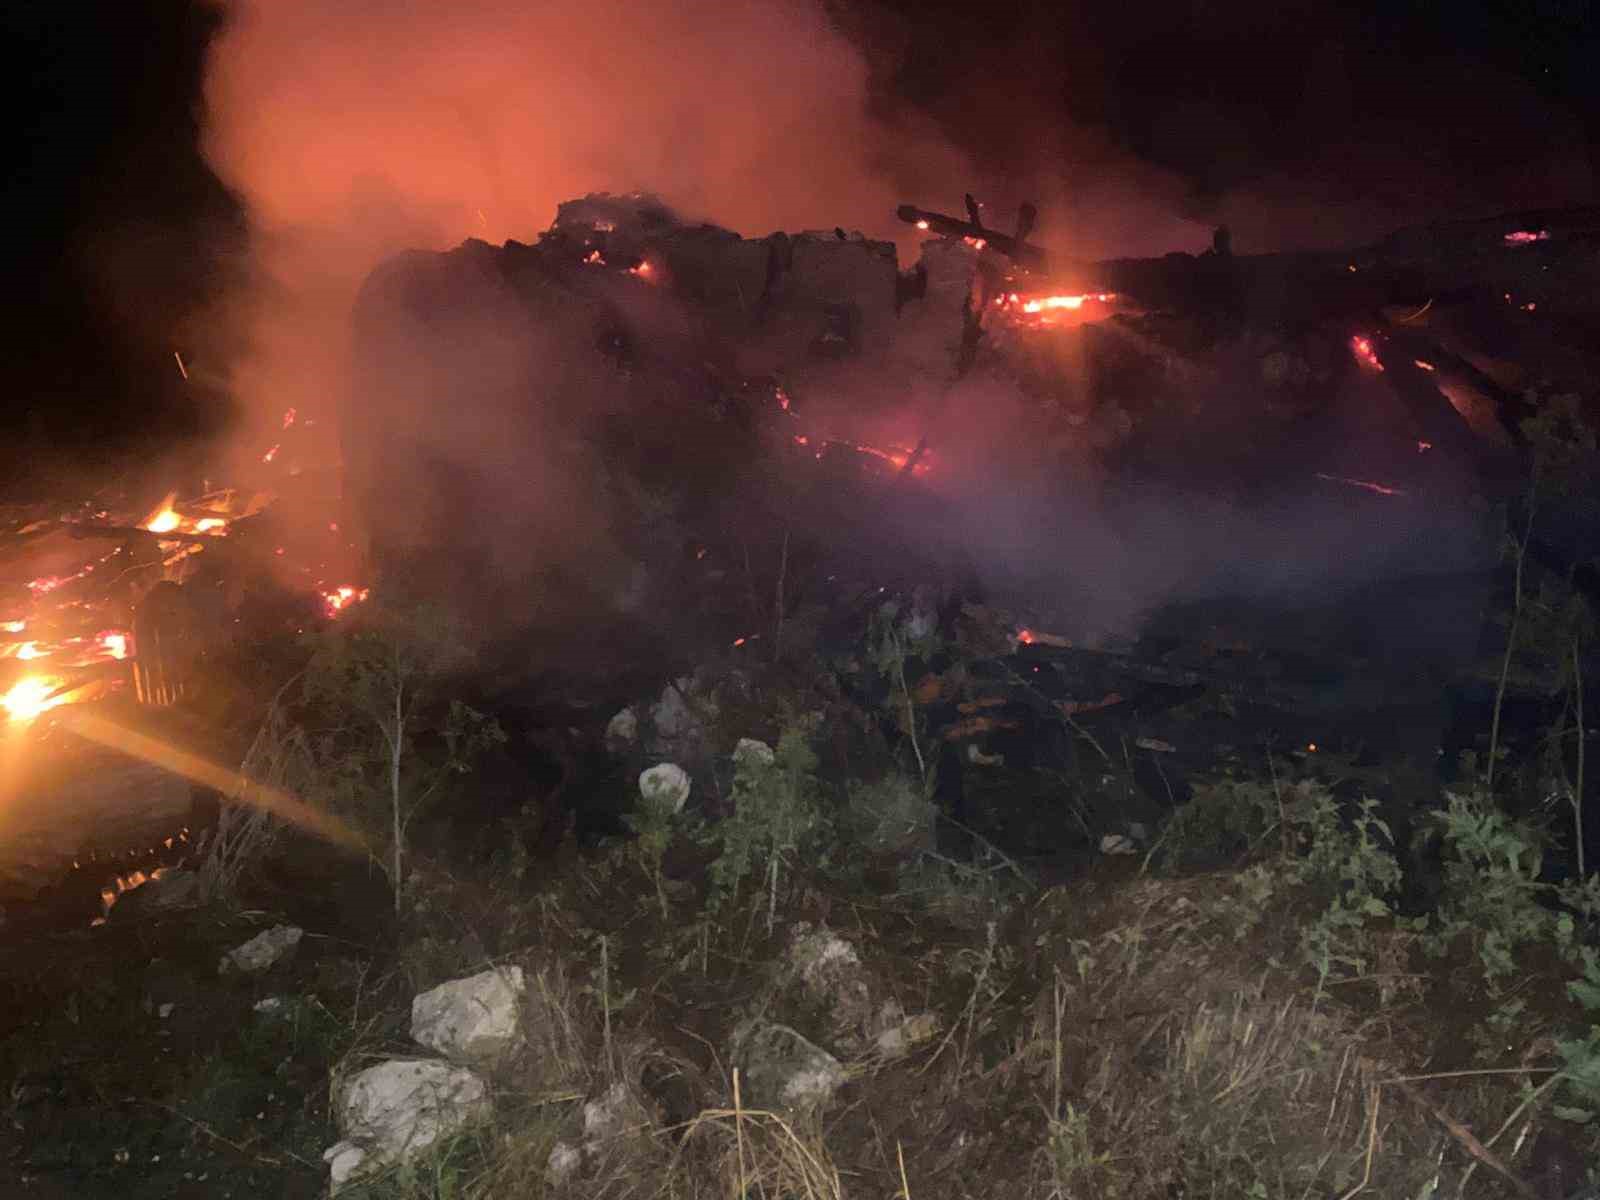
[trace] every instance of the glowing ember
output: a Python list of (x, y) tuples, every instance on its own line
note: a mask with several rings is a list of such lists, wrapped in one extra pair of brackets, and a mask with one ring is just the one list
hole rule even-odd
[(974, 249), (981, 251), (986, 248), (987, 243), (985, 239), (969, 237), (965, 237), (963, 241)]
[(1026, 628), (1019, 631), (1017, 635), (1017, 641), (1021, 644), (1027, 645), (1033, 643), (1035, 639), (1032, 631)]
[(916, 222), (916, 228), (923, 231), (927, 231), (930, 227), (928, 221), (924, 220), (920, 220)]
[(176, 529), (181, 525), (182, 519), (180, 515), (170, 507), (165, 507), (146, 521), (143, 527), (151, 532), (160, 533), (170, 532)]
[(224, 518), (203, 518), (195, 522), (194, 529), (195, 533), (205, 533), (225, 528), (227, 523)]
[(1405, 491), (1374, 482), (1318, 472), (1316, 477), (1325, 481), (1339, 483), (1344, 485), (1369, 491), (1383, 496), (1405, 496)]
[(128, 636), (125, 632), (115, 631), (106, 631), (98, 634), (97, 639), (101, 646), (110, 657), (119, 660), (126, 659), (128, 650)]
[(1416, 359), (1413, 364), (1420, 369), (1427, 372), (1435, 372), (1437, 368), (1431, 363), (1420, 359)]
[(297, 415), (297, 408), (291, 407), (286, 410), (283, 420), (283, 428), (287, 429), (296, 423)]
[(1433, 443), (1419, 439), (1416, 444), (1418, 453), (1424, 453), (1433, 448)]
[(1508, 245), (1525, 245), (1549, 240), (1550, 236), (1548, 229), (1537, 231), (1515, 231), (1504, 235), (1504, 242)]
[(322, 593), (325, 611), (329, 617), (335, 617), (355, 604), (365, 601), (368, 597), (370, 588), (359, 588), (349, 585), (343, 585), (337, 588)]
[(275, 460), (280, 448), (280, 444), (275, 444), (263, 454), (261, 461), (269, 464)]
[(31, 581), (26, 585), (34, 596), (41, 596), (49, 593), (78, 576), (54, 576), (42, 577)]
[(0, 706), (11, 720), (19, 722), (30, 721), (62, 702), (63, 698), (55, 694), (60, 685), (58, 681), (45, 677), (31, 676), (21, 680), (0, 697)]
[(786, 412), (790, 411), (791, 405), (791, 400), (789, 396), (783, 388), (780, 387), (776, 389), (776, 397), (779, 402), (781, 410)]
[(1364, 336), (1358, 335), (1352, 337), (1351, 342), (1352, 352), (1359, 362), (1377, 371), (1383, 371), (1384, 367), (1378, 357), (1372, 340)]
[(651, 263), (647, 261), (642, 261), (636, 266), (630, 269), (630, 273), (648, 280), (654, 277), (655, 269)]

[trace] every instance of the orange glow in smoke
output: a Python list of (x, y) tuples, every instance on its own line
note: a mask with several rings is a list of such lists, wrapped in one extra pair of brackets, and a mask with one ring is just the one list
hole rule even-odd
[(1351, 350), (1359, 362), (1377, 371), (1383, 371), (1384, 367), (1377, 355), (1373, 342), (1365, 336), (1357, 335), (1351, 338)]

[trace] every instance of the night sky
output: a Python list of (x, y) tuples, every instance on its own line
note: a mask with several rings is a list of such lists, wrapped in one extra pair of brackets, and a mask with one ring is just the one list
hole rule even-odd
[[(1000, 178), (1036, 167), (1041, 136), (1059, 145), (1066, 179), (1116, 157), (1152, 164), (1184, 182), (1176, 203), (1203, 219), (1209, 201), (1274, 175), (1402, 211), (1417, 198), (1444, 209), (1495, 211), (1537, 194), (1567, 203), (1594, 202), (1585, 167), (1600, 151), (1600, 26), (1588, 1), (1330, 3), (1325, 0), (1281, 0), (1277, 3), (1021, 4), (1001, 7), (908, 0), (829, 0), (830, 16), (866, 54), (875, 110), (928, 118), (982, 170)], [(3, 33), (21, 67), (24, 104), (5, 186), (13, 231), (5, 328), (13, 340), (9, 447), (86, 446), (132, 426), (196, 433), (226, 410), (220, 395), (178, 378), (172, 350), (221, 372), (232, 345), (207, 322), (241, 268), (247, 230), (241, 207), (208, 169), (197, 143), (204, 53), (223, 18), (212, 6), (175, 0), (4, 5)], [(949, 206), (986, 181), (951, 180)], [(1539, 165), (1563, 156), (1576, 165), (1563, 176)]]

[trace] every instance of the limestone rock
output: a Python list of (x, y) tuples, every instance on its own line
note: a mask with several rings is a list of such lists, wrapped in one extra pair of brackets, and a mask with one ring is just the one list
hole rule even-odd
[(732, 756), (736, 766), (769, 766), (775, 763), (775, 751), (764, 742), (751, 738), (740, 738)]
[(331, 1169), (331, 1192), (370, 1172), (417, 1155), (441, 1139), (488, 1117), (491, 1110), (487, 1086), (482, 1078), (466, 1068), (431, 1060), (392, 1060), (364, 1070), (344, 1084), (335, 1113), (344, 1139), (323, 1154)]
[(812, 1111), (827, 1105), (845, 1081), (845, 1071), (839, 1060), (788, 1026), (764, 1021), (748, 1022), (735, 1031), (733, 1060), (741, 1068), (743, 1101), (748, 1106), (775, 1110)]
[(563, 1141), (558, 1141), (551, 1151), (546, 1168), (546, 1181), (550, 1187), (560, 1187), (570, 1180), (576, 1173), (582, 1162), (582, 1151), (577, 1147)]
[(691, 791), (691, 781), (686, 771), (675, 763), (665, 762), (653, 766), (642, 772), (639, 778), (640, 793), (648, 804), (675, 813), (681, 812)]
[(226, 974), (236, 972), (247, 974), (261, 974), (287, 958), (297, 947), (305, 931), (296, 926), (280, 925), (267, 930), (232, 950), (219, 961), (219, 973)]
[(631, 707), (626, 707), (614, 715), (608, 724), (604, 735), (607, 747), (615, 753), (623, 751), (637, 743), (639, 735), (639, 723), (636, 711)]
[(802, 922), (797, 928), (788, 955), (791, 970), (809, 999), (827, 1010), (831, 1030), (842, 1043), (850, 1044), (859, 1041), (866, 1033), (873, 1017), (870, 989), (867, 973), (855, 949), (849, 942), (826, 929), (814, 930)]
[(455, 1061), (478, 1065), (493, 1065), (519, 1044), (521, 1036), (519, 1018), (525, 983), (521, 966), (512, 966), (445, 983), (413, 998), (411, 1035), (415, 1041)]

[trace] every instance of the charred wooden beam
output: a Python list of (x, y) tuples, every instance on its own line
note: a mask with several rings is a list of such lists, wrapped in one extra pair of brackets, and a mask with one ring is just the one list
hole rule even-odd
[[(1046, 269), (1048, 260), (1045, 251), (1017, 237), (989, 230), (976, 217), (976, 202), (968, 195), (969, 215), (975, 219), (965, 221), (958, 218), (917, 208), (911, 205), (902, 205), (897, 210), (897, 217), (905, 222), (946, 236), (981, 239), (989, 246), (1023, 266), (1039, 270)], [(1031, 220), (1025, 226), (1031, 230)], [(1025, 227), (1019, 220), (1019, 229)]]
[(216, 544), (219, 540), (215, 534), (193, 534), (174, 531), (157, 533), (142, 527), (95, 524), (69, 523), (71, 536), (78, 539), (103, 538), (122, 540), (140, 540), (150, 542), (177, 542), (210, 545)]

